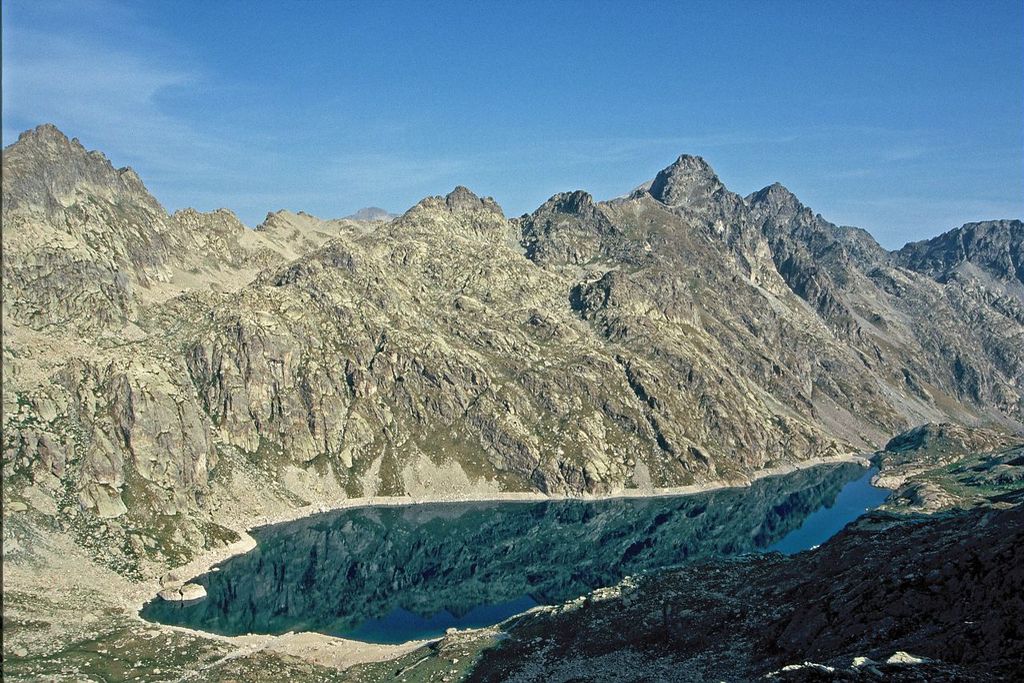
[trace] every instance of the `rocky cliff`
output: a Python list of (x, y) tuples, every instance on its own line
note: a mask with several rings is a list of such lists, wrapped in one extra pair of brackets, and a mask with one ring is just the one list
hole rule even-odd
[(384, 493), (437, 497), (474, 491), (529, 490), (571, 494), (669, 486), (736, 477), (783, 462), (877, 448), (906, 428), (926, 421), (983, 424), (1014, 433), (1024, 420), (1024, 297), (1012, 282), (1024, 237), (1019, 220), (964, 227), (962, 234), (887, 253), (864, 231), (832, 225), (778, 184), (744, 198), (728, 190), (702, 158), (683, 156), (630, 196), (602, 203), (581, 191), (556, 195), (532, 214), (509, 220), (496, 203), (459, 186), (446, 196), (428, 197), (394, 220), (324, 220), (302, 213), (276, 212), (251, 230), (228, 211), (166, 213), (131, 169), (119, 169), (49, 125), (24, 134), (3, 153), (4, 500), (26, 505), (41, 525), (69, 529), (106, 563), (130, 574), (183, 559), (193, 548), (223, 540), (227, 526), (287, 507)]

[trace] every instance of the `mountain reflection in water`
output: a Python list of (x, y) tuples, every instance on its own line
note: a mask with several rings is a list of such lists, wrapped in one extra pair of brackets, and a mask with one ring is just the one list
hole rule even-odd
[(448, 503), (347, 509), (254, 530), (258, 545), (252, 552), (227, 560), (218, 570), (195, 579), (209, 592), (205, 600), (185, 605), (157, 600), (146, 605), (141, 615), (152, 620), (228, 635), (314, 631), (373, 642), (397, 642), (440, 635), (449, 627), (465, 628), (491, 625), (537, 604), (554, 604), (618, 582), (624, 576), (702, 559), (763, 551), (798, 529), (805, 548), (827, 540), (800, 526), (816, 511), (828, 512), (845, 486), (856, 484), (835, 509), (828, 534), (884, 499), (886, 493), (867, 485), (871, 473), (856, 463), (815, 467), (757, 481), (752, 486), (684, 496), (586, 501)]

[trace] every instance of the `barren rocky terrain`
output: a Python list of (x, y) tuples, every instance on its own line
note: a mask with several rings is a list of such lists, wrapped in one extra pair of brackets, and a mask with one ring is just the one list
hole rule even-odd
[[(245, 662), (312, 678), (335, 676), (334, 665), (359, 646), (330, 641), (306, 659), (143, 623), (132, 612), (169, 569), (225, 553), (254, 523), (384, 495), (423, 500), (483, 498), (515, 493), (579, 496), (747, 480), (767, 467), (886, 449), (882, 475), (901, 478), (898, 496), (925, 510), (948, 506), (938, 493), (904, 488), (912, 477), (958, 463), (891, 443), (892, 437), (929, 421), (985, 435), (979, 452), (1013, 448), (1024, 426), (1024, 225), (1018, 219), (973, 223), (890, 253), (863, 231), (831, 224), (777, 183), (743, 198), (727, 189), (701, 157), (682, 156), (629, 196), (600, 203), (583, 191), (556, 194), (531, 214), (509, 219), (495, 202), (463, 188), (423, 200), (397, 218), (372, 209), (341, 220), (279, 210), (251, 229), (227, 210), (166, 212), (135, 174), (46, 124), (25, 133), (3, 152), (3, 385), (4, 655), (17, 675), (175, 680), (210, 665), (227, 679)], [(948, 484), (1004, 486), (1016, 455), (984, 471), (944, 472)], [(132, 654), (114, 667), (113, 642)]]

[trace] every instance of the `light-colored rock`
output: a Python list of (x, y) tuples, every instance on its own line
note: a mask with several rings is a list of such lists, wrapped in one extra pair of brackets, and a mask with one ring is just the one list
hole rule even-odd
[(180, 588), (181, 601), (191, 601), (205, 598), (207, 595), (206, 588), (199, 584), (187, 583)]
[(204, 599), (207, 595), (206, 589), (202, 585), (190, 583), (187, 583), (179, 587), (166, 588), (158, 593), (159, 597), (168, 601), (187, 602)]
[(162, 588), (167, 588), (176, 589), (181, 587), (183, 580), (177, 572), (171, 571), (163, 575), (160, 580), (160, 584)]
[(21, 496), (28, 505), (40, 512), (49, 516), (53, 516), (57, 514), (57, 506), (52, 496), (35, 486), (29, 486), (21, 491)]
[(888, 664), (917, 665), (927, 663), (933, 660), (923, 657), (919, 657), (903, 651), (897, 651), (886, 660), (887, 665)]

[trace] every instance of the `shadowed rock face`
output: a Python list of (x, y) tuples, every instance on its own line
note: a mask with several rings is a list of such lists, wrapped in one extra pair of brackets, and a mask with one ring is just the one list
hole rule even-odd
[(601, 256), (610, 256), (601, 252), (602, 237), (614, 232), (615, 228), (598, 208), (590, 194), (582, 191), (556, 194), (530, 216), (524, 216), (520, 221), (521, 239), (527, 257), (537, 263), (561, 263), (577, 265), (586, 265)]
[[(143, 556), (161, 563), (213, 540), (215, 525), (310, 502), (378, 494), (454, 495), (503, 489), (570, 493), (678, 485), (739, 476), (778, 463), (877, 448), (893, 435), (922, 422), (983, 422), (1018, 431), (1024, 414), (1019, 378), (1024, 370), (1024, 298), (1010, 288), (992, 289), (979, 266), (939, 279), (880, 247), (863, 231), (831, 225), (777, 185), (743, 199), (725, 188), (705, 160), (684, 155), (630, 197), (599, 203), (582, 191), (554, 196), (533, 214), (509, 221), (495, 202), (459, 186), (446, 196), (428, 197), (391, 222), (324, 221), (303, 213), (275, 212), (253, 231), (227, 211), (166, 213), (133, 175), (44, 126), (4, 150), (4, 499), (45, 500), (43, 517), (82, 529), (82, 541), (117, 550), (129, 569)], [(1009, 221), (1000, 235), (1009, 255), (1021, 245), (1020, 224)], [(98, 517), (121, 519), (88, 531)]]
[[(859, 464), (817, 467), (755, 482), (751, 487), (675, 498), (630, 499), (589, 502), (432, 504), (406, 508), (371, 508), (340, 511), (256, 531), (257, 549), (223, 564), (218, 571), (197, 579), (210, 595), (205, 601), (181, 607), (158, 599), (143, 609), (145, 618), (224, 634), (275, 633), (304, 629), (358, 638), (360, 624), (403, 609), (425, 618), (444, 611), (459, 617), (480, 606), (509, 603), (528, 595), (531, 603), (555, 604), (620, 581), (624, 576), (700, 560), (762, 550), (799, 526), (812, 511), (832, 505), (841, 487), (866, 473)], [(412, 637), (394, 633), (395, 643)]]
[(145, 188), (137, 174), (130, 167), (115, 169), (101, 152), (86, 150), (77, 139), (69, 139), (54, 126), (46, 124), (21, 134), (17, 142), (4, 151), (4, 190), (5, 208), (41, 210), (53, 215), (79, 200), (89, 197), (99, 197), (128, 204), (140, 204), (155, 211), (161, 211), (161, 207)]

